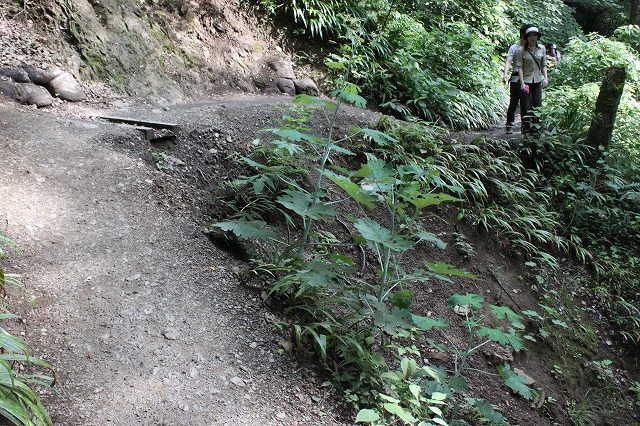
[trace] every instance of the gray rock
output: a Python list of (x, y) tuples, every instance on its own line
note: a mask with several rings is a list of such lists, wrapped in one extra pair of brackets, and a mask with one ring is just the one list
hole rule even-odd
[(0, 68), (0, 77), (9, 77), (14, 81), (20, 83), (29, 83), (30, 81), (29, 77), (25, 70), (21, 68), (16, 68), (10, 69), (4, 68)]
[(53, 66), (46, 69), (43, 69), (31, 66), (24, 66), (23, 69), (27, 74), (31, 82), (38, 85), (45, 85), (55, 78), (64, 72), (58, 67)]
[(297, 95), (296, 94), (296, 89), (293, 80), (288, 78), (277, 78), (276, 83), (276, 85), (280, 92), (293, 96)]
[(302, 79), (292, 80), (295, 86), (296, 94), (305, 94), (315, 96), (319, 95), (319, 90), (317, 86), (311, 78), (307, 77), (300, 78)]
[(238, 79), (236, 82), (236, 86), (241, 90), (246, 93), (251, 93), (255, 92), (255, 89), (253, 85), (248, 81), (243, 79)]
[(56, 96), (64, 100), (74, 102), (81, 101), (86, 99), (86, 94), (82, 87), (72, 75), (68, 72), (64, 72), (59, 75), (47, 83), (46, 86), (49, 91)]
[(276, 79), (270, 76), (262, 74), (262, 75), (254, 76), (253, 80), (253, 84), (260, 90), (265, 91), (269, 89), (273, 89), (277, 91), (276, 83)]
[(162, 335), (168, 340), (177, 340), (180, 338), (180, 334), (179, 330), (173, 327), (167, 327), (162, 331)]
[(237, 377), (232, 377), (230, 380), (230, 382), (239, 387), (244, 387), (246, 384), (244, 380), (239, 377), (235, 376)]
[(16, 94), (15, 89), (15, 83), (8, 81), (0, 81), (0, 93), (5, 95), (14, 99)]
[(49, 92), (44, 87), (31, 83), (14, 83), (15, 93), (14, 98), (23, 104), (32, 105), (39, 107), (49, 106), (53, 104), (53, 98)]
[(291, 62), (284, 59), (278, 58), (272, 58), (267, 63), (271, 69), (275, 72), (277, 78), (281, 78), (296, 79), (295, 75), (293, 71), (293, 67)]

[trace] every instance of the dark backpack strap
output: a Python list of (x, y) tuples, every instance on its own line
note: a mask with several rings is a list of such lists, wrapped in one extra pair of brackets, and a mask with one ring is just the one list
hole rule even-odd
[[(532, 57), (533, 61), (537, 66), (538, 67), (540, 72), (542, 72), (540, 64), (537, 62), (533, 54), (527, 49), (526, 50), (530, 55)], [(524, 66), (524, 61), (523, 64)]]

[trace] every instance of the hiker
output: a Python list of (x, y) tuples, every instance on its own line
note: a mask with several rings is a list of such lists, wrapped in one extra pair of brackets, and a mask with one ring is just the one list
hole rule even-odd
[(509, 48), (504, 68), (503, 77), (504, 84), (509, 84), (510, 103), (507, 110), (506, 127), (506, 134), (512, 134), (514, 126), (516, 109), (517, 109), (520, 102), (520, 87), (518, 77), (518, 68), (514, 65), (513, 70), (509, 73), (515, 54), (526, 42), (524, 38), (524, 32), (533, 24), (525, 24), (520, 28), (519, 35), (519, 42), (512, 45)]
[(514, 57), (514, 62), (518, 69), (519, 81), (521, 92), (521, 108), (522, 128), (523, 134), (530, 134), (537, 133), (535, 126), (535, 118), (532, 113), (535, 108), (542, 106), (542, 89), (548, 86), (546, 50), (544, 46), (538, 43), (541, 34), (537, 27), (531, 26), (525, 30), (524, 35), (526, 42), (516, 53)]
[(557, 49), (555, 44), (551, 44), (547, 50), (547, 63), (549, 71), (558, 72), (560, 67), (561, 53)]

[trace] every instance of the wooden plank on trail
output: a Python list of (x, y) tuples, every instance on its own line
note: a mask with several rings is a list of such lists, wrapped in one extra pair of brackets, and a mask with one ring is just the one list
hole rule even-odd
[(150, 121), (141, 119), (135, 119), (122, 117), (106, 116), (100, 116), (98, 118), (116, 123), (130, 124), (129, 125), (151, 128), (156, 129), (165, 129), (171, 131), (175, 135), (179, 132), (180, 128), (177, 124), (171, 123), (167, 123)]
[(149, 141), (155, 139), (155, 131), (153, 128), (140, 126), (134, 126), (134, 129), (140, 132), (144, 135), (145, 139)]

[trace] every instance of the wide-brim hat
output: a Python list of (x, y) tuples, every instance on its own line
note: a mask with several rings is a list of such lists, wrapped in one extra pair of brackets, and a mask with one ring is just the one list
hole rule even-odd
[(537, 27), (533, 26), (526, 29), (525, 33), (525, 37), (533, 33), (537, 34), (539, 38), (542, 36), (542, 35)]

